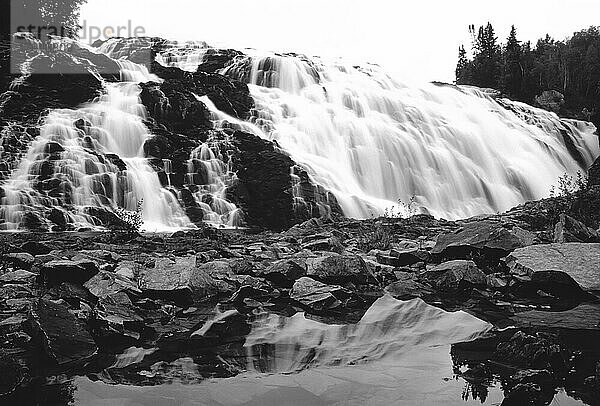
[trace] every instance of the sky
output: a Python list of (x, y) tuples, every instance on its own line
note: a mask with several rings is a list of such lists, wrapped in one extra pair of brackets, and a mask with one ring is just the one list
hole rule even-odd
[(147, 35), (179, 40), (203, 40), (213, 46), (237, 48), (254, 48), (266, 51), (305, 53), (310, 56), (341, 57), (355, 63), (371, 62), (379, 64), (395, 77), (406, 82), (453, 81), (458, 49), (461, 44), (470, 47), (469, 24), (482, 25), (491, 22), (502, 42), (508, 35), (512, 23), (516, 26), (519, 40), (533, 42), (548, 33), (555, 38), (562, 39), (581, 29), (600, 24), (600, 1), (595, 0), (377, 0), (95, 0), (90, 0), (81, 9), (81, 18), (89, 33), (90, 26), (102, 28), (122, 26), (141, 27)]

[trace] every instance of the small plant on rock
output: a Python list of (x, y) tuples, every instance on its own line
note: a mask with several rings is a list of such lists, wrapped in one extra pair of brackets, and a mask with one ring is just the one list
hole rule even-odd
[(144, 200), (140, 199), (137, 204), (135, 211), (130, 211), (117, 206), (113, 211), (120, 221), (120, 225), (116, 226), (114, 231), (123, 231), (134, 234), (139, 233), (143, 224), (143, 208)]

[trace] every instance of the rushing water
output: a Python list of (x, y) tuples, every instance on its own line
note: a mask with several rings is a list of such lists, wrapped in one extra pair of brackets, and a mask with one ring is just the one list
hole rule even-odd
[[(600, 153), (594, 127), (590, 124), (559, 119), (555, 114), (519, 103), (502, 100), (504, 106), (479, 89), (430, 84), (419, 87), (409, 87), (395, 81), (374, 65), (364, 68), (300, 57), (256, 54), (227, 67), (222, 73), (248, 82), (257, 106), (251, 121), (261, 128), (269, 139), (275, 140), (321, 184), (333, 192), (347, 215), (364, 218), (395, 206), (398, 199), (406, 203), (413, 197), (417, 204), (436, 216), (456, 218), (505, 210), (526, 200), (546, 197), (559, 176), (584, 171)], [(571, 139), (583, 161), (581, 166), (571, 155), (565, 146), (564, 133)]]
[[(40, 134), (32, 143), (26, 155), (3, 187), (7, 196), (2, 199), (2, 214), (9, 230), (18, 229), (24, 215), (29, 212), (41, 213), (54, 208), (73, 227), (94, 227), (90, 208), (119, 207), (135, 212), (138, 203), (143, 202), (143, 229), (150, 231), (163, 231), (190, 226), (189, 221), (172, 192), (162, 188), (158, 176), (144, 158), (143, 145), (149, 134), (142, 121), (146, 111), (139, 101), (140, 89), (136, 82), (159, 79), (142, 66), (128, 61), (119, 61), (123, 82), (106, 84), (106, 93), (96, 101), (75, 110), (63, 109), (51, 111), (41, 127)], [(75, 210), (61, 210), (65, 205)]]

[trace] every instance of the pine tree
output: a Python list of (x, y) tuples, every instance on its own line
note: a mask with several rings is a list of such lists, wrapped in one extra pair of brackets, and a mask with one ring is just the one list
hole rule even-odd
[(455, 74), (456, 74), (456, 84), (462, 85), (467, 84), (471, 84), (472, 80), (471, 63), (467, 57), (465, 48), (461, 45), (459, 49), (458, 61)]
[(482, 87), (499, 88), (501, 65), (501, 49), (497, 42), (497, 38), (492, 26), (489, 22), (485, 27), (480, 27), (474, 44), (473, 73), (473, 80), (476, 85)]
[(523, 77), (523, 68), (521, 63), (522, 49), (516, 35), (516, 29), (513, 24), (503, 53), (503, 71), (501, 85), (501, 89), (510, 96), (514, 98), (520, 98), (522, 93)]

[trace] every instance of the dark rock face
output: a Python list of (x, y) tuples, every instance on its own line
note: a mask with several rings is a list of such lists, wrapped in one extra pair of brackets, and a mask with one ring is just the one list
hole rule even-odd
[[(160, 84), (153, 83), (139, 84), (142, 88), (141, 98), (151, 118), (147, 124), (154, 135), (144, 146), (146, 155), (157, 160), (155, 167), (161, 176), (163, 158), (171, 161), (173, 173), (169, 176), (170, 184), (180, 189), (180, 200), (191, 220), (197, 223), (202, 220), (202, 211), (190, 193), (207, 181), (203, 165), (190, 160), (190, 153), (203, 142), (218, 146), (224, 159), (230, 159), (238, 180), (227, 189), (226, 198), (242, 209), (247, 225), (254, 228), (282, 230), (309, 218), (341, 212), (334, 197), (321, 188), (313, 185), (305, 172), (299, 169), (300, 189), (304, 201), (302, 205), (295, 204), (292, 191), (293, 183), (291, 172), (296, 165), (290, 157), (276, 149), (273, 143), (236, 129), (234, 125), (225, 131), (213, 129), (210, 113), (198, 97), (207, 96), (218, 109), (235, 118), (247, 119), (254, 104), (246, 84), (215, 73), (206, 73), (200, 69), (215, 69), (221, 63), (227, 63), (227, 56), (220, 62), (208, 60), (207, 64), (194, 73), (186, 72), (174, 67), (166, 67), (153, 63), (153, 72), (166, 80)], [(194, 173), (189, 174), (189, 165), (193, 165)], [(163, 185), (167, 176), (162, 173)]]
[(97, 350), (96, 344), (87, 329), (86, 325), (69, 312), (67, 307), (45, 299), (40, 299), (32, 313), (30, 321), (32, 338), (39, 340), (47, 356), (54, 360), (58, 364), (64, 364), (83, 361), (94, 355)]

